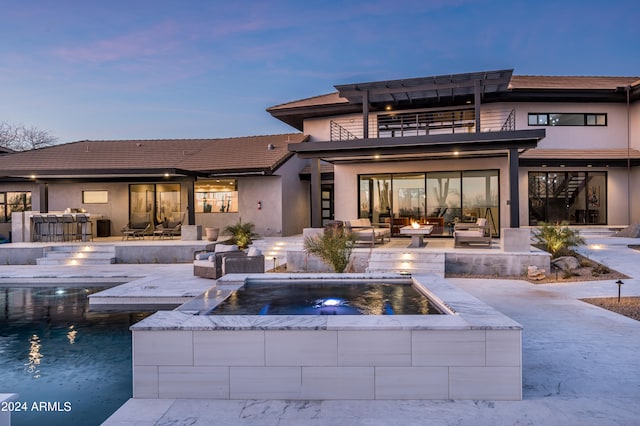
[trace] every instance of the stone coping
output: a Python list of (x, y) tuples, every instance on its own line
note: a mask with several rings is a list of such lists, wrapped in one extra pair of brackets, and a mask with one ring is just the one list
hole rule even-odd
[[(449, 284), (446, 279), (433, 275), (424, 275), (409, 277), (393, 274), (252, 274), (242, 276), (236, 275), (226, 276), (218, 281), (217, 286), (207, 291), (227, 293), (220, 288), (234, 289), (244, 284), (247, 278), (269, 281), (306, 280), (348, 280), (379, 279), (400, 280), (411, 282), (420, 287), (436, 302), (448, 307), (452, 312), (447, 315), (396, 315), (392, 316), (376, 315), (357, 316), (257, 315), (197, 315), (198, 309), (192, 309), (194, 304), (190, 302), (174, 311), (160, 311), (131, 326), (131, 331), (190, 330), (194, 331), (213, 330), (364, 330), (370, 329), (409, 330), (522, 330), (521, 325), (467, 293)], [(217, 304), (224, 299), (227, 295), (218, 299)]]

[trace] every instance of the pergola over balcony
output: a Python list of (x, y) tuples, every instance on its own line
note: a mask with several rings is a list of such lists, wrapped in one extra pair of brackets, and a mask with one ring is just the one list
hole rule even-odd
[(369, 138), (369, 110), (409, 109), (450, 106), (464, 106), (468, 109), (473, 108), (475, 129), (481, 129), (480, 103), (487, 94), (507, 91), (513, 70), (498, 70), (481, 72), (385, 81), (339, 85), (335, 86), (340, 97), (347, 99), (350, 104), (362, 104), (363, 122), (362, 127), (364, 140)]

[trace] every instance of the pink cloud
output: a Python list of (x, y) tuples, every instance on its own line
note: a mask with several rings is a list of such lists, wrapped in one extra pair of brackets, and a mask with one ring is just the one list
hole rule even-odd
[(175, 50), (181, 43), (177, 38), (178, 32), (176, 26), (169, 21), (144, 30), (109, 38), (95, 41), (82, 46), (64, 47), (54, 50), (54, 55), (63, 59), (68, 62), (79, 63), (83, 62), (98, 63), (110, 62), (132, 58), (155, 56)]

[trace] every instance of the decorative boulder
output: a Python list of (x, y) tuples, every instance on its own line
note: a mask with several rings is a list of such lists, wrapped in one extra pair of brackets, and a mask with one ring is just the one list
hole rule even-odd
[(552, 264), (561, 270), (566, 271), (573, 271), (579, 269), (581, 266), (579, 261), (575, 257), (569, 256), (564, 256), (556, 259), (552, 261)]

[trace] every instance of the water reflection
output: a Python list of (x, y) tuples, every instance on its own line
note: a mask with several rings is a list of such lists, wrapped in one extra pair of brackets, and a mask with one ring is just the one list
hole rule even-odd
[(70, 344), (74, 344), (75, 342), (76, 337), (78, 333), (77, 329), (76, 331), (74, 325), (70, 325), (67, 334), (67, 339), (68, 339)]
[(39, 337), (35, 334), (31, 336), (30, 341), (30, 347), (28, 355), (28, 363), (25, 364), (25, 370), (35, 379), (41, 378), (39, 367), (41, 363), (43, 356), (41, 352), (41, 342)]
[[(265, 285), (260, 283), (249, 283), (232, 294), (210, 313), (214, 315), (347, 315), (410, 315), (441, 314), (429, 301), (426, 297), (407, 284), (367, 283), (354, 284), (322, 282), (323, 283), (309, 282), (296, 284)], [(318, 301), (335, 300), (345, 301), (339, 306), (319, 306)]]
[(21, 401), (69, 401), (74, 409), (69, 412), (59, 412), (33, 411), (12, 414), (12, 424), (19, 425), (45, 424), (51, 426), (76, 424), (80, 425), (99, 424), (131, 397), (132, 382), (131, 335), (128, 327), (144, 318), (149, 313), (125, 312), (90, 312), (86, 295), (102, 289), (95, 287), (0, 287), (0, 392), (19, 393)]

